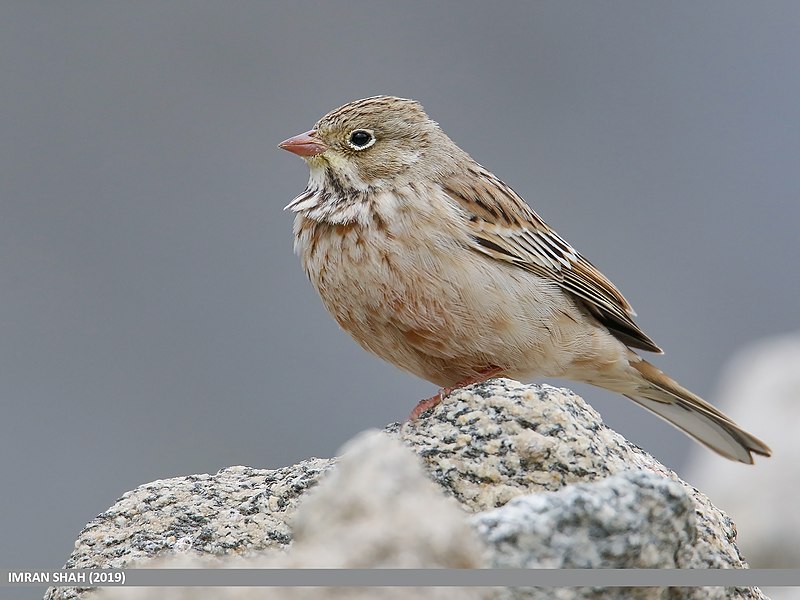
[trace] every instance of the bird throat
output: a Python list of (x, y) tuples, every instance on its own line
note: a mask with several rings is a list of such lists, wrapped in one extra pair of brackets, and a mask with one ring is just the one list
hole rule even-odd
[(367, 185), (360, 189), (353, 186), (350, 181), (345, 181), (341, 178), (329, 167), (318, 167), (312, 166), (309, 181), (305, 190), (290, 203), (285, 208), (315, 221), (337, 224), (368, 223), (370, 218), (370, 198), (374, 192)]

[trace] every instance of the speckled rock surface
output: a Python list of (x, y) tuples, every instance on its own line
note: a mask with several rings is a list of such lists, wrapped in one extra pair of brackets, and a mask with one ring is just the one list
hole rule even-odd
[[(226, 567), (275, 568), (365, 568), (369, 567), (420, 568), (477, 568), (481, 566), (484, 548), (456, 502), (446, 497), (426, 475), (417, 457), (395, 440), (381, 432), (366, 432), (345, 445), (338, 467), (302, 500), (292, 521), (295, 540), (286, 553), (268, 552), (250, 558), (234, 557), (222, 562), (212, 562), (195, 554), (187, 554), (147, 565), (168, 568)], [(96, 600), (148, 600), (155, 597), (167, 600), (194, 599), (279, 600), (366, 599), (397, 600), (416, 598), (423, 600), (489, 600), (493, 590), (457, 588), (310, 588), (188, 588), (184, 589), (106, 588), (96, 595)]]
[[(629, 471), (592, 483), (570, 485), (559, 491), (518, 496), (501, 508), (477, 513), (471, 521), (490, 550), (491, 566), (498, 568), (680, 568), (697, 563), (695, 542), (696, 534), (693, 503), (682, 484), (645, 471)], [(562, 599), (605, 598), (651, 599), (664, 598), (726, 598), (724, 588), (684, 589), (667, 590), (654, 588), (607, 589), (573, 588), (560, 590), (557, 597)], [(548, 599), (554, 597), (551, 589), (506, 590), (506, 598)]]
[(685, 489), (678, 483), (645, 471), (628, 471), (593, 483), (570, 485), (559, 491), (519, 496), (501, 508), (478, 513), (470, 520), (492, 551), (492, 566), (498, 568), (678, 568), (692, 561), (696, 534), (693, 504)]
[(483, 548), (459, 504), (441, 493), (441, 489), (427, 477), (420, 460), (399, 442), (382, 432), (367, 432), (358, 436), (343, 448), (344, 453), (339, 465), (302, 502), (292, 525), (296, 540), (283, 565), (295, 567), (462, 568), (479, 568), (482, 564)]
[[(502, 378), (462, 389), (414, 422), (389, 426), (386, 431), (409, 447), (420, 459), (427, 475), (467, 512), (491, 511), (522, 495), (563, 490), (564, 498), (583, 496), (585, 506), (608, 510), (600, 500), (615, 484), (604, 479), (630, 471), (642, 471), (664, 478), (663, 484), (627, 494), (654, 494), (659, 490), (675, 516), (672, 533), (667, 534), (668, 521), (659, 522), (660, 533), (643, 532), (639, 545), (649, 548), (646, 535), (658, 540), (659, 534), (685, 547), (676, 555), (670, 550), (663, 566), (734, 568), (746, 567), (736, 547), (734, 523), (701, 494), (640, 449), (603, 425), (597, 413), (572, 392), (547, 386), (530, 386)], [(90, 523), (81, 535), (66, 566), (124, 566), (133, 560), (179, 551), (184, 556), (241, 556), (286, 548), (292, 537), (290, 526), (300, 496), (323, 476), (335, 478), (334, 461), (313, 459), (285, 469), (266, 471), (237, 467), (209, 476), (190, 477), (154, 482), (129, 493)], [(343, 519), (339, 534), (349, 541), (333, 553), (353, 553), (341, 560), (354, 561), (377, 552), (358, 548), (363, 523), (349, 522), (347, 506), (331, 499), (328, 509), (323, 505), (296, 521), (296, 557), (301, 557), (302, 538), (338, 525), (325, 519)], [(359, 479), (378, 489), (393, 490), (399, 496), (418, 493), (416, 486), (395, 486), (393, 468), (372, 469), (369, 476), (356, 471), (339, 475), (340, 486), (357, 486)], [(492, 597), (609, 598), (628, 598), (630, 590), (583, 591), (576, 597), (573, 589), (549, 590), (547, 597), (530, 590), (495, 590)], [(659, 598), (763, 598), (757, 589), (649, 590)], [(597, 556), (579, 557), (587, 536), (576, 531), (558, 542), (574, 541), (572, 563), (597, 560)], [(394, 512), (390, 519), (402, 525), (384, 531), (384, 536), (401, 538), (408, 522)], [(511, 555), (506, 549), (493, 554), (490, 548), (484, 555), (488, 565)], [(74, 589), (49, 590), (47, 598), (75, 598)], [(516, 511), (537, 506), (535, 500), (521, 500), (502, 510)], [(372, 562), (374, 566), (391, 564), (403, 556), (399, 550), (390, 551), (386, 562)], [(516, 555), (532, 562), (531, 550), (522, 547)], [(638, 566), (624, 564), (625, 550), (619, 550), (617, 566)], [(647, 518), (641, 515), (626, 515), (630, 522)], [(632, 477), (653, 477), (625, 475), (622, 480), (633, 486)], [(588, 483), (577, 491), (566, 486)], [(395, 505), (410, 508), (412, 499)], [(633, 506), (620, 501), (620, 510)], [(562, 508), (577, 506), (561, 501)]]
[(85, 528), (66, 568), (85, 568), (110, 564), (123, 566), (129, 562), (152, 556), (164, 550), (192, 551), (214, 555), (247, 553), (267, 548), (282, 548), (290, 543), (292, 538), (288, 523), (302, 497), (336, 461), (330, 459), (310, 459), (293, 466), (275, 470), (262, 470), (245, 467), (230, 467), (212, 475), (201, 475), (154, 481), (125, 494), (107, 511), (102, 513)]
[(636, 470), (652, 472), (681, 485), (692, 500), (696, 514), (698, 562), (686, 567), (741, 568), (745, 564), (734, 542), (736, 534), (734, 523), (703, 494), (685, 482), (647, 453), (604, 425), (598, 413), (581, 398), (568, 390), (545, 385), (526, 385), (509, 379), (496, 379), (461, 390), (418, 420), (394, 427), (393, 431), (422, 458), (431, 477), (468, 509), (474, 512), (496, 508), (519, 495), (545, 491), (557, 491), (570, 484), (597, 481), (622, 472)]
[(388, 427), (423, 459), (431, 476), (461, 503), (473, 511), (484, 510), (501, 506), (514, 497), (524, 493), (558, 490), (569, 484), (597, 480), (627, 470), (649, 470), (678, 481), (677, 476), (644, 451), (604, 425), (599, 414), (581, 398), (569, 390), (545, 385), (527, 385), (508, 379), (494, 379), (456, 392), (420, 419)]
[[(291, 543), (292, 535), (288, 524), (301, 498), (335, 463), (335, 459), (311, 459), (274, 471), (237, 466), (224, 469), (213, 475), (204, 474), (153, 481), (127, 492), (111, 507), (87, 524), (75, 544), (75, 549), (65, 564), (65, 568), (120, 568), (168, 552), (194, 553), (207, 556), (247, 555), (266, 549), (282, 549)], [(72, 588), (50, 588), (44, 597), (49, 600), (68, 600), (85, 594), (89, 591)]]

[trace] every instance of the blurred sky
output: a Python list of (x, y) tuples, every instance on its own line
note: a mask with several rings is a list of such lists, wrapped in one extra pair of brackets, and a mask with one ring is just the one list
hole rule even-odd
[[(641, 326), (668, 352), (654, 362), (710, 401), (720, 369), (738, 347), (756, 338), (798, 328), (798, 220), (800, 216), (800, 2), (431, 2), (174, 2), (5, 1), (0, 4), (0, 449), (3, 479), (0, 566), (53, 568), (63, 564), (81, 527), (126, 491), (149, 480), (217, 470), (232, 465), (275, 468), (312, 456), (328, 456), (359, 431), (404, 418), (417, 401), (437, 390), (365, 353), (328, 317), (292, 253), (291, 216), (281, 210), (305, 185), (308, 170), (300, 159), (275, 148), (280, 140), (310, 128), (322, 114), (351, 99), (382, 93), (417, 98), (455, 141), (517, 190), (542, 216), (618, 285), (637, 309)], [(576, 385), (610, 425), (680, 472), (691, 441), (620, 396)], [(769, 442), (769, 431), (753, 431)]]

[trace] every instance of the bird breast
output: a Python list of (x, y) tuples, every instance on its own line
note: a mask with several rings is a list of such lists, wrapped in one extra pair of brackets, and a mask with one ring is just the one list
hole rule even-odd
[(404, 195), (384, 193), (365, 199), (359, 209), (347, 208), (358, 217), (346, 222), (311, 219), (309, 211), (298, 211), (295, 222), (295, 247), (307, 274), (332, 316), (361, 346), (399, 367), (443, 386), (454, 383), (473, 370), (491, 365), (509, 367), (508, 374), (517, 375), (530, 370), (531, 358), (560, 361), (560, 357), (552, 355), (563, 341), (558, 331), (553, 332), (552, 323), (574, 322), (574, 308), (555, 285), (523, 270), (493, 260), (471, 249), (466, 228), (459, 225), (465, 217), (439, 193), (424, 194), (413, 188)]

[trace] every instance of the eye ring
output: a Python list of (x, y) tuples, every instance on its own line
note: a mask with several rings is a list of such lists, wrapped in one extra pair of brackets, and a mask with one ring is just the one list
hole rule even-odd
[(372, 130), (366, 129), (357, 129), (352, 131), (347, 142), (350, 147), (355, 150), (358, 151), (364, 150), (370, 147), (375, 143), (376, 139)]

